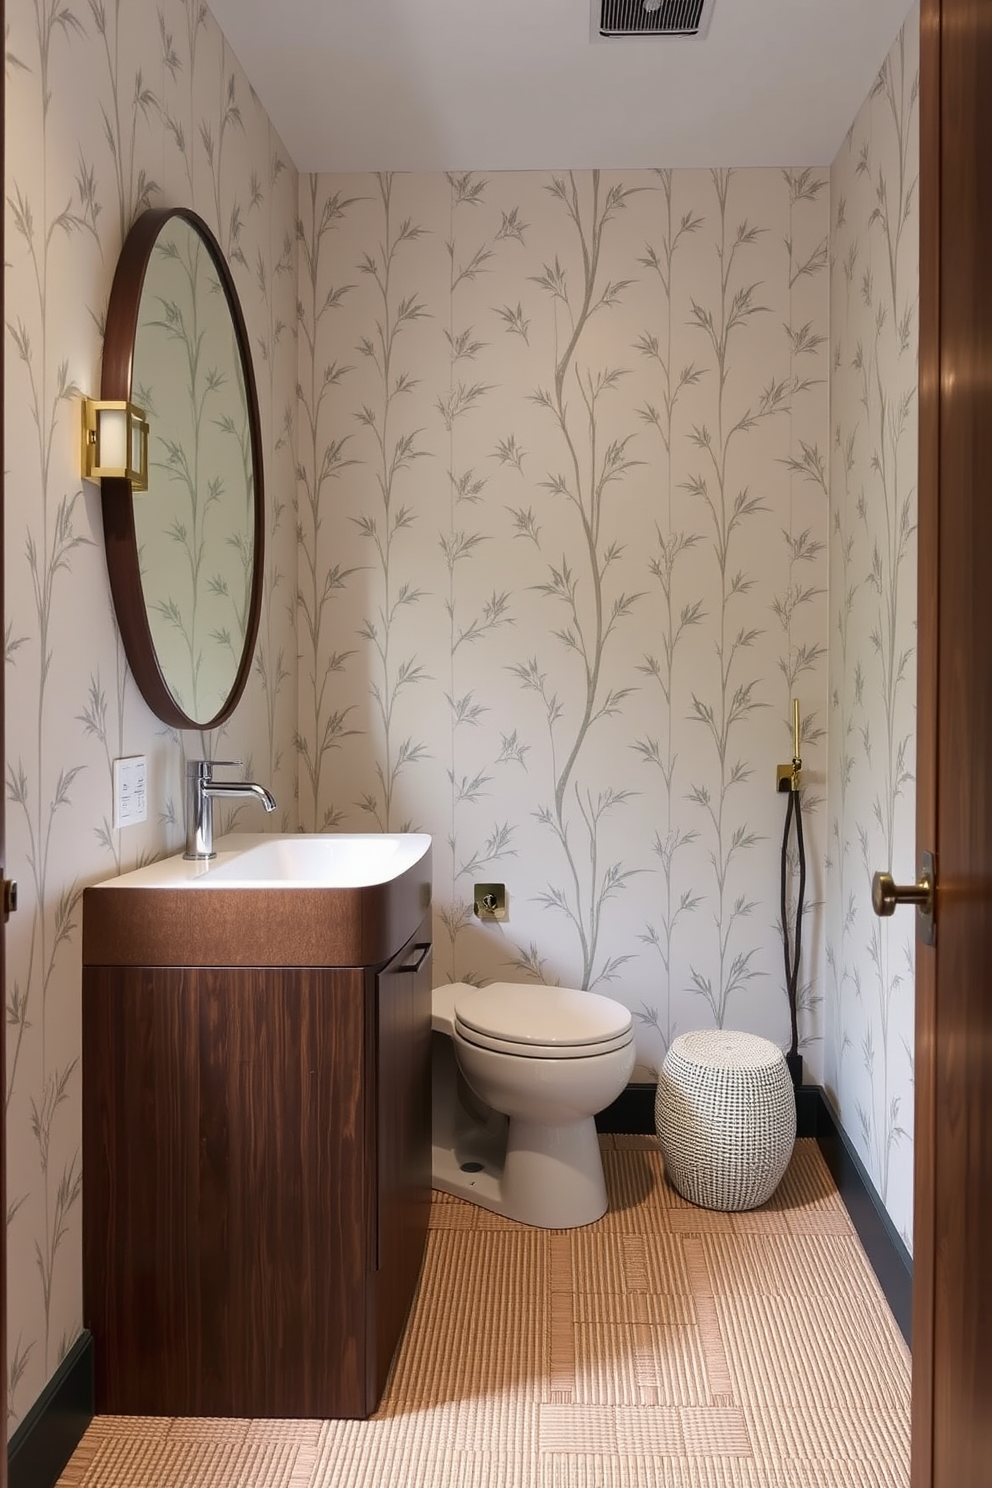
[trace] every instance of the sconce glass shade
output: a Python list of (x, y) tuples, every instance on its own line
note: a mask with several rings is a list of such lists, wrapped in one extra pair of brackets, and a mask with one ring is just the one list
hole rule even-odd
[(84, 399), (82, 407), (83, 440), (82, 473), (85, 480), (100, 481), (106, 476), (130, 481), (132, 491), (143, 492), (148, 490), (148, 447), (149, 427), (143, 411), (127, 401), (96, 400)]

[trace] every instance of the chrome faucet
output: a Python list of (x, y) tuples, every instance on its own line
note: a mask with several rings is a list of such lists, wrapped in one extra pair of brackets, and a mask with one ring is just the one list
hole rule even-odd
[(185, 801), (186, 847), (183, 858), (193, 860), (206, 860), (215, 857), (213, 845), (213, 800), (219, 797), (257, 797), (268, 813), (276, 809), (276, 801), (268, 790), (256, 782), (244, 781), (221, 782), (213, 780), (214, 767), (237, 767), (242, 762), (200, 759), (187, 759), (185, 778)]

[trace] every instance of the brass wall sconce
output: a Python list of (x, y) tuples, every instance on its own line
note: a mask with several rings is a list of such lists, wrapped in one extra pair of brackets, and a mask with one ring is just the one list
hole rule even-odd
[(149, 428), (144, 412), (128, 401), (110, 400), (95, 400), (84, 398), (82, 405), (82, 476), (97, 483), (106, 477), (129, 480), (133, 492), (143, 492), (148, 490), (148, 448)]

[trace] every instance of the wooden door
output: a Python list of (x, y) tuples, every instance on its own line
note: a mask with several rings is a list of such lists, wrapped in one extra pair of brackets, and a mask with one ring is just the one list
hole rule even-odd
[[(3, 1079), (3, 1099), (0, 1103), (0, 1397), (6, 1414), (7, 1390), (7, 1344), (6, 1309), (7, 1284), (6, 1249), (6, 1062), (5, 1045), (6, 999), (5, 972), (6, 962), (4, 913), (0, 912), (0, 1073)], [(3, 357), (0, 353), (0, 617), (5, 635), (6, 613), (4, 603), (4, 507), (3, 412), (4, 402)], [(0, 767), (4, 783), (6, 779), (5, 755), (4, 663), (0, 667)], [(5, 158), (5, 69), (0, 69), (0, 162)], [(6, 860), (4, 821), (5, 791), (0, 791), (0, 885), (4, 881)], [(3, 1447), (0, 1451), (0, 1488), (6, 1488), (7, 1474), (6, 1428)], [(0, 266), (4, 263), (3, 213), (0, 211)], [(3, 276), (0, 272), (0, 328), (6, 325), (3, 313)], [(0, 0), (0, 35), (6, 36), (4, 0)], [(0, 163), (0, 175), (4, 172)]]
[(917, 968), (914, 1312), (913, 1331), (913, 1488), (985, 1488), (992, 1478), (992, 1041), (992, 314), (992, 7), (987, 0), (921, 0), (921, 200), (918, 811), (918, 846), (937, 853), (937, 938), (933, 950), (918, 943)]

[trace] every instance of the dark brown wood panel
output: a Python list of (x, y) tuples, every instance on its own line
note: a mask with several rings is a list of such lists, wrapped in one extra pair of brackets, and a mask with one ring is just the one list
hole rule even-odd
[(367, 1007), (361, 975), (352, 971), (197, 972), (200, 1019), (200, 1280), (202, 1304), (204, 1414), (363, 1415), (364, 1279), (365, 1147), (363, 1044)]
[[(988, 575), (992, 544), (992, 284), (992, 9), (985, 0), (941, 0), (938, 37), (929, 0), (925, 14), (923, 82), (939, 83), (939, 162), (936, 168), (936, 200), (939, 204), (939, 391), (937, 541), (936, 819), (938, 872), (937, 927), (931, 1024), (923, 1023), (923, 1059), (931, 1062), (922, 1093), (932, 1110), (932, 1138), (925, 1128), (919, 1161), (921, 1212), (932, 1194), (932, 1347), (929, 1361), (918, 1359), (928, 1339), (914, 1340), (914, 1367), (920, 1369), (917, 1390), (932, 1389), (932, 1436), (921, 1435), (914, 1470), (916, 1488), (986, 1488), (992, 1451), (992, 1290), (986, 1277), (992, 1221), (992, 1024), (992, 773), (989, 741), (992, 736), (992, 585)], [(926, 1432), (927, 1403), (919, 1394), (913, 1405), (917, 1431)], [(932, 322), (924, 331), (922, 366), (932, 373)], [(934, 161), (924, 153), (923, 168), (934, 174)], [(929, 53), (939, 40), (939, 64)]]
[(390, 883), (343, 889), (303, 888), (283, 889), (135, 888), (109, 884), (85, 889), (83, 903), (83, 963), (92, 965), (307, 966), (375, 966), (383, 964), (417, 929), (431, 901), (431, 853)]
[[(6, 1189), (6, 1056), (5, 1049), (6, 997), (5, 975), (6, 959), (4, 918), (0, 912), (0, 1067), (4, 1080), (4, 1098), (0, 1105), (0, 1216), (4, 1221), (0, 1228), (0, 1400), (7, 1401), (7, 1326)], [(3, 417), (0, 415), (0, 616), (6, 616), (4, 600), (4, 474)], [(0, 766), (6, 781), (5, 748), (4, 676), (0, 672)], [(0, 73), (0, 162), (5, 158), (5, 68)], [(4, 878), (6, 869), (4, 793), (0, 797), (0, 883)], [(0, 1488), (7, 1488), (7, 1453), (3, 1449), (0, 1453)], [(3, 356), (0, 352), (0, 410), (5, 409), (4, 396)], [(0, 213), (0, 264), (5, 263), (3, 214)], [(5, 17), (5, 0), (0, 0), (0, 33), (6, 36)], [(3, 286), (0, 282), (0, 326), (5, 325)]]
[[(936, 848), (938, 508), (939, 460), (940, 211), (939, 206), (940, 95), (940, 0), (921, 0), (920, 173), (920, 270), (917, 724), (917, 842), (920, 850)], [(918, 940), (916, 961), (914, 1074), (915, 1078), (913, 1304), (913, 1362), (912, 1488), (929, 1484), (932, 1460), (934, 1247), (934, 954)]]
[(87, 972), (83, 995), (84, 1322), (94, 1333), (97, 1404), (118, 1400), (126, 1410), (146, 1410), (159, 1395), (175, 1402), (177, 1413), (186, 1410), (199, 1372), (196, 1344), (199, 1303), (195, 1263), (197, 1236), (197, 1106), (194, 990), (183, 973), (119, 972), (98, 969)]
[(431, 928), (429, 915), (416, 936), (378, 976), (376, 1141), (378, 1212), (375, 1233), (375, 1285), (370, 1292), (369, 1332), (377, 1342), (370, 1354), (369, 1397), (377, 1402), (381, 1395), (417, 1284), (426, 1243), (431, 1191)]
[(268, 1416), (363, 1416), (369, 1408), (366, 1396), (364, 1031), (367, 1014), (365, 977), (361, 971), (241, 969), (148, 970), (90, 967), (84, 971), (84, 1313), (95, 1340), (98, 1410), (124, 1413)]

